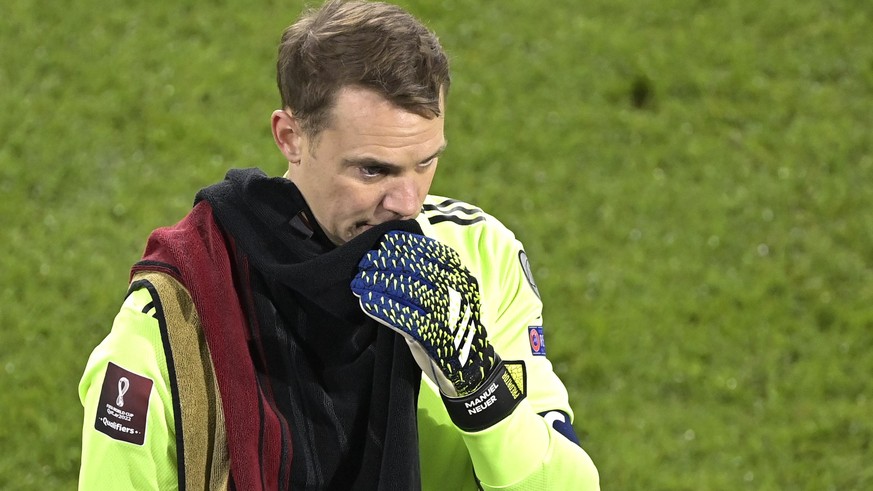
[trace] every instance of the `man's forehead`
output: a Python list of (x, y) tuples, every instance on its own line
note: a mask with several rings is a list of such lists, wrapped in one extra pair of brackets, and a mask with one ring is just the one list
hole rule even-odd
[(398, 106), (374, 90), (355, 86), (346, 86), (337, 94), (324, 127), (318, 133), (309, 135), (309, 143), (310, 153), (315, 155), (317, 150), (327, 144), (345, 157), (361, 157), (360, 148), (370, 146), (375, 152), (370, 157), (377, 157), (381, 152), (379, 147), (386, 150), (396, 147), (415, 147), (416, 159), (421, 159), (428, 155), (440, 153), (445, 144), (443, 111), (437, 116), (428, 117)]
[(391, 110), (407, 114), (411, 117), (430, 119), (444, 119), (445, 107), (445, 96), (444, 91), (440, 91), (438, 106), (440, 114), (434, 114), (426, 109), (426, 104), (420, 104), (421, 111), (417, 111), (391, 101), (388, 97), (374, 89), (355, 85), (346, 85), (337, 91), (329, 110), (329, 122), (335, 122), (333, 118), (340, 118), (355, 114), (359, 114), (364, 117), (369, 116), (368, 111), (373, 109), (386, 110)]

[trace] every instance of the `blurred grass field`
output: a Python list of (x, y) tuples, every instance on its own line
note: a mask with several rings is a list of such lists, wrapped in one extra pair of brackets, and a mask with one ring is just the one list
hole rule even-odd
[[(526, 244), (545, 303), (547, 351), (570, 390), (578, 432), (601, 473), (603, 490), (873, 490), (873, 127), (873, 2), (650, 0), (634, 1), (401, 1), (438, 33), (452, 58), (454, 79), (448, 107), (448, 146), (433, 191), (476, 203), (509, 225)], [(76, 386), (89, 352), (105, 336), (126, 289), (128, 268), (140, 255), (149, 231), (182, 218), (199, 188), (221, 179), (227, 168), (256, 166), (279, 175), (285, 166), (269, 135), (269, 114), (278, 105), (273, 66), (278, 34), (300, 12), (300, 1), (200, 2), (82, 0), (68, 4), (34, 0), (5, 0), (0, 7), (0, 457), (0, 489), (72, 489), (77, 477), (82, 412)]]

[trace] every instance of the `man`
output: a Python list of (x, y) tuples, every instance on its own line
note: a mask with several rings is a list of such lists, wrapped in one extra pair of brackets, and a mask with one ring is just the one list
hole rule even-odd
[(225, 181), (199, 191), (193, 211), (175, 226), (154, 231), (141, 261), (133, 267), (129, 292), (108, 337), (93, 351), (78, 389), (85, 411), (80, 489), (473, 489), (599, 489), (597, 471), (573, 434), (567, 393), (545, 356), (540, 301), (522, 245), (495, 219), (472, 205), (427, 194), (446, 143), (444, 129), (445, 102), (450, 83), (447, 59), (436, 37), (402, 9), (381, 3), (330, 1), (318, 10), (307, 12), (283, 34), (277, 65), (283, 108), (272, 113), (272, 134), (289, 167), (283, 178), (269, 178), (256, 170), (231, 170)]

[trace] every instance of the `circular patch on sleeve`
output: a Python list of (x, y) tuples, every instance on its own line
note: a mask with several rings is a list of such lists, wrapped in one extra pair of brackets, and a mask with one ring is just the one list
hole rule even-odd
[(532, 355), (545, 356), (546, 354), (546, 350), (543, 330), (543, 326), (528, 326), (529, 338)]

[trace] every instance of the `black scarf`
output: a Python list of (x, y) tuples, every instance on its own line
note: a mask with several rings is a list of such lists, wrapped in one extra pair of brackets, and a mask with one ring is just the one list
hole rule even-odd
[(416, 221), (393, 222), (376, 227), (338, 248), (331, 244), (312, 219), (313, 233), (308, 239), (293, 222), (302, 212), (313, 217), (297, 187), (288, 179), (267, 177), (257, 169), (229, 171), (225, 181), (201, 190), (194, 202), (206, 200), (231, 247), (234, 281), (249, 326), (249, 348), (260, 391), (268, 397), (267, 407), (251, 411), (275, 411), (283, 422), (279, 474), (287, 474), (290, 461), (290, 476), (279, 475), (278, 483), (290, 483), (285, 489), (420, 489), (416, 411), (420, 372), (402, 338), (364, 315), (349, 287), (358, 261), (391, 228), (422, 233)]

